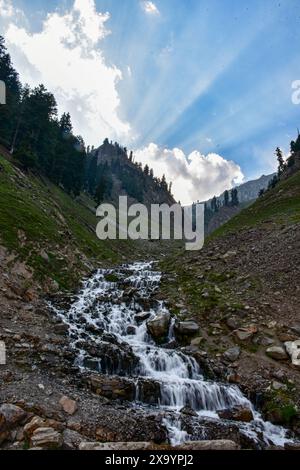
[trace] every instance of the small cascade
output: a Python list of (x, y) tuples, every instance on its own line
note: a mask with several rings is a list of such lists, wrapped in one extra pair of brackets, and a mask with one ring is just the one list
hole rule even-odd
[(185, 354), (178, 349), (172, 349), (174, 320), (170, 322), (168, 344), (161, 346), (157, 345), (147, 331), (147, 320), (152, 320), (160, 313), (168, 313), (166, 306), (161, 301), (155, 300), (154, 294), (158, 291), (162, 273), (152, 270), (152, 263), (135, 263), (112, 270), (104, 269), (98, 271), (89, 279), (84, 282), (82, 290), (67, 312), (55, 307), (56, 314), (69, 326), (69, 334), (72, 347), (76, 350), (76, 364), (83, 369), (89, 369), (106, 374), (130, 377), (136, 386), (136, 402), (145, 404), (143, 389), (138, 381), (142, 377), (156, 384), (157, 393), (151, 400), (159, 411), (166, 411), (164, 422), (169, 432), (170, 442), (175, 445), (194, 436), (181, 429), (180, 410), (186, 406), (198, 413), (198, 417), (204, 417), (215, 420), (219, 419), (216, 411), (240, 405), (250, 408), (255, 416), (251, 423), (239, 423), (241, 432), (257, 441), (262, 440), (268, 444), (282, 445), (286, 440), (286, 429), (264, 422), (249, 400), (245, 397), (237, 386), (205, 380), (198, 364), (194, 358)]

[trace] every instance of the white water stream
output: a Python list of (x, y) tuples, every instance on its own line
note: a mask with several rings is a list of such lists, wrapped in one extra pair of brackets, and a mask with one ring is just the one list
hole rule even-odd
[[(206, 417), (212, 420), (219, 420), (216, 411), (239, 405), (246, 406), (252, 410), (255, 419), (250, 423), (238, 423), (240, 431), (257, 442), (262, 441), (267, 444), (282, 445), (288, 440), (286, 429), (264, 421), (248, 399), (243, 394), (237, 386), (205, 380), (195, 359), (177, 350), (156, 345), (147, 331), (147, 320), (154, 318), (159, 313), (168, 311), (163, 303), (153, 300), (153, 294), (158, 290), (161, 277), (160, 273), (152, 270), (152, 263), (137, 263), (112, 270), (100, 270), (84, 283), (81, 291), (67, 312), (56, 308), (56, 312), (68, 326), (72, 345), (77, 351), (77, 364), (82, 367), (87, 367), (89, 360), (89, 354), (84, 346), (88, 341), (97, 346), (103, 344), (102, 331), (116, 340), (116, 344), (129, 346), (136, 360), (134, 366), (129, 370), (124, 369), (122, 357), (118, 364), (99, 357), (93, 358), (93, 368), (103, 373), (112, 373), (129, 377), (136, 381), (136, 402), (142, 402), (136, 377), (145, 377), (159, 384), (160, 393), (157, 399), (156, 408), (167, 411), (164, 422), (168, 429), (171, 443), (175, 444), (194, 437), (181, 429), (180, 410), (187, 405), (199, 414), (199, 418)], [(173, 341), (173, 324), (171, 321), (169, 333), (169, 344)], [(145, 319), (141, 322), (140, 314), (145, 314)], [(129, 298), (124, 298), (129, 289)]]

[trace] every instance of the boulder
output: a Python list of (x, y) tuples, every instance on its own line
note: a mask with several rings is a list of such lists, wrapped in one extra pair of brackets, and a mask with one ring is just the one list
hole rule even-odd
[(175, 325), (175, 333), (181, 336), (193, 336), (199, 333), (199, 326), (196, 322), (192, 321), (185, 321), (181, 322), (176, 322)]
[(71, 399), (66, 396), (63, 396), (60, 400), (59, 402), (64, 412), (70, 415), (74, 415), (77, 410), (78, 407), (76, 401), (75, 401)]
[(190, 344), (192, 345), (190, 346), (194, 346), (198, 348), (199, 348), (201, 344), (204, 340), (204, 338), (202, 337), (197, 337), (193, 339), (192, 339)]
[(236, 347), (229, 348), (228, 350), (224, 352), (223, 357), (226, 361), (233, 362), (235, 362), (239, 357), (241, 352), (240, 348), (236, 346)]
[(63, 443), (63, 439), (61, 433), (60, 433), (49, 427), (44, 427), (38, 428), (33, 432), (30, 442), (30, 447), (40, 447), (44, 449), (52, 450), (61, 448)]
[(238, 450), (239, 446), (236, 442), (229, 440), (222, 439), (220, 440), (209, 440), (197, 441), (185, 442), (185, 443), (175, 447), (176, 450), (190, 451), (219, 450)]
[(191, 408), (192, 407), (186, 406), (184, 407), (180, 410), (180, 414), (181, 413), (185, 415), (196, 417), (199, 415)]
[(122, 399), (130, 401), (134, 400), (136, 390), (134, 382), (129, 379), (124, 378), (116, 376), (112, 377), (113, 376), (99, 375), (93, 374), (87, 379), (88, 383), (93, 391), (97, 394), (105, 397), (109, 399)]
[(162, 311), (162, 312), (158, 314), (155, 318), (147, 321), (147, 329), (150, 335), (158, 342), (160, 342), (164, 340), (167, 336), (169, 331), (170, 317), (170, 313), (166, 311)]
[(0, 432), (4, 431), (9, 430), (15, 427), (23, 421), (24, 421), (27, 415), (27, 414), (24, 410), (17, 406), (10, 404), (4, 404), (0, 406)]
[(142, 312), (138, 314), (136, 314), (134, 318), (137, 323), (139, 324), (147, 320), (151, 316), (150, 312)]
[(151, 442), (108, 442), (104, 443), (96, 442), (82, 442), (79, 446), (79, 450), (86, 451), (132, 451), (152, 449), (154, 448), (154, 444)]
[(258, 330), (256, 326), (255, 325), (251, 325), (251, 326), (246, 327), (235, 330), (235, 334), (237, 338), (241, 341), (244, 341), (252, 338), (254, 334), (256, 334)]
[(280, 346), (272, 346), (268, 348), (267, 347), (266, 354), (273, 359), (278, 360), (285, 360), (289, 357), (288, 356), (284, 348)]
[(220, 418), (228, 420), (238, 421), (245, 422), (250, 422), (254, 419), (252, 411), (248, 407), (244, 406), (236, 406), (234, 407), (229, 409), (221, 410), (217, 411), (217, 415), (218, 414)]
[(295, 340), (297, 341), (289, 341), (284, 343), (286, 350), (290, 357), (293, 365), (297, 367), (300, 367), (300, 340)]
[(296, 324), (291, 325), (290, 330), (295, 334), (299, 336), (300, 336), (300, 323), (294, 323)]
[(84, 366), (89, 369), (111, 375), (117, 374), (124, 375), (126, 372), (129, 376), (133, 372), (139, 361), (128, 344), (124, 343), (115, 344), (109, 341), (103, 341), (99, 344), (86, 344), (85, 349), (91, 357), (84, 357)]
[(83, 442), (85, 438), (80, 434), (74, 430), (66, 429), (63, 432), (63, 448), (66, 450), (77, 450), (82, 442)]

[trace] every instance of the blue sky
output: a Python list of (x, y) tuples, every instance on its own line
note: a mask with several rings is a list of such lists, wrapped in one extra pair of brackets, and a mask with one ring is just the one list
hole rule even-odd
[[(114, 84), (107, 96), (114, 92), (113, 109), (105, 111), (106, 101), (100, 92), (94, 95), (99, 101), (104, 121), (109, 123), (108, 128), (99, 121), (99, 138), (96, 126), (85, 132), (85, 117), (90, 111), (85, 103), (77, 111), (72, 103), (65, 100), (61, 104), (69, 107), (82, 134), (95, 145), (106, 131), (110, 138), (119, 140), (134, 149), (144, 162), (149, 154), (150, 161), (158, 172), (165, 171), (170, 178), (177, 178), (171, 163), (176, 160), (177, 173), (186, 171), (192, 186), (186, 199), (195, 198), (198, 184), (204, 186), (205, 172), (218, 167), (223, 171), (222, 161), (210, 158), (204, 162), (199, 156), (218, 155), (225, 161), (232, 161), (240, 167), (240, 173), (233, 167), (224, 169), (225, 179), (221, 185), (221, 174), (210, 180), (210, 190), (199, 190), (199, 198), (223, 190), (223, 186), (241, 181), (242, 175), (247, 179), (271, 172), (275, 167), (274, 149), (279, 146), (288, 152), (289, 142), (295, 136), (300, 123), (300, 105), (292, 104), (292, 82), (300, 79), (299, 47), (300, 43), (300, 6), (298, 0), (248, 0), (157, 0), (150, 2), (135, 0), (95, 0), (97, 13), (109, 13), (102, 26), (111, 32), (89, 43), (89, 53), (93, 49), (101, 54), (103, 63), (102, 90), (107, 85), (106, 72), (110, 71)], [(46, 14), (55, 14), (63, 16), (74, 7), (74, 0), (57, 1), (31, 0), (0, 0), (20, 12), (17, 34), (10, 30), (7, 35), (9, 49), (20, 72), (24, 71), (27, 81), (34, 83), (41, 77), (54, 92), (63, 88), (62, 83), (56, 84), (52, 77), (48, 84), (47, 68), (30, 52), (34, 47), (31, 39), (21, 34), (20, 29), (25, 28), (27, 35), (37, 35), (44, 30)], [(83, 10), (93, 7), (94, 0), (76, 0)], [(15, 15), (3, 21), (4, 34), (17, 19)], [(195, 181), (190, 173), (198, 163), (201, 171)], [(194, 163), (183, 169), (181, 158), (190, 159)], [(182, 154), (174, 156), (173, 148), (178, 148)], [(92, 119), (97, 121), (97, 113)]]

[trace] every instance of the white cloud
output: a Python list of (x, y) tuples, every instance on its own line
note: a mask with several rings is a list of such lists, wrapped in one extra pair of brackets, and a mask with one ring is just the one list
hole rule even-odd
[(151, 1), (143, 1), (142, 4), (142, 6), (144, 10), (147, 14), (154, 15), (158, 15), (160, 14), (159, 10), (155, 4)]
[(160, 177), (165, 174), (168, 181), (173, 181), (173, 192), (176, 199), (181, 201), (182, 204), (189, 204), (194, 201), (201, 200), (205, 200), (216, 194), (220, 194), (226, 189), (230, 189), (234, 185), (243, 181), (244, 176), (240, 168), (236, 163), (227, 160), (219, 155), (212, 153), (205, 156), (198, 151), (194, 151), (186, 156), (183, 151), (177, 148), (171, 149), (164, 149), (153, 143), (146, 147), (135, 152), (136, 160), (148, 165), (154, 169), (154, 174)]
[[(22, 81), (34, 86), (44, 83), (47, 88), (55, 94), (59, 107), (60, 112), (67, 111), (71, 112), (75, 132), (81, 134), (89, 144), (99, 144), (106, 136), (114, 140), (129, 142), (131, 130), (130, 125), (119, 117), (119, 110), (120, 100), (116, 84), (122, 79), (122, 73), (116, 66), (107, 64), (101, 46), (101, 42), (109, 33), (106, 24), (110, 17), (108, 13), (100, 13), (96, 11), (95, 0), (75, 0), (71, 9), (62, 13), (55, 12), (48, 15), (43, 24), (41, 32), (31, 33), (26, 27), (21, 27), (15, 22), (12, 14), (5, 36), (15, 67), (19, 71)], [(6, 7), (5, 12), (11, 13), (12, 4), (8, 1), (0, 0), (1, 5)]]
[(2, 0), (0, 0), (0, 12), (2, 17), (7, 18), (12, 17), (14, 14), (14, 10), (12, 5), (10, 1)]

